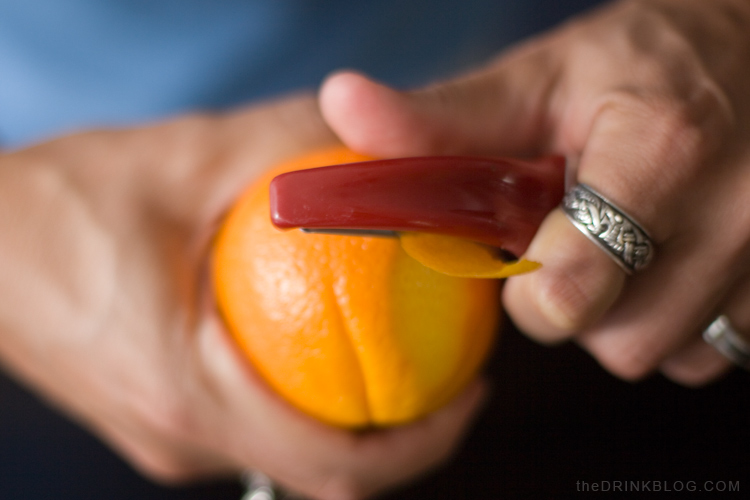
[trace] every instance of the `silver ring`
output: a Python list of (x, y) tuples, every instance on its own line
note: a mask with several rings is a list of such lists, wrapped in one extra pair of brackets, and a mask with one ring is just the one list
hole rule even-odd
[(703, 333), (703, 339), (710, 345), (736, 365), (750, 371), (750, 344), (741, 337), (733, 327), (726, 315), (720, 315)]
[(276, 500), (277, 494), (273, 481), (267, 476), (261, 472), (256, 470), (248, 470), (243, 474), (241, 479), (245, 486), (246, 490), (241, 500)]
[(654, 253), (654, 244), (647, 232), (636, 222), (613, 203), (585, 184), (578, 184), (566, 193), (562, 203), (563, 210), (567, 217), (580, 231), (601, 248), (619, 265), (629, 274), (642, 270), (652, 261)]

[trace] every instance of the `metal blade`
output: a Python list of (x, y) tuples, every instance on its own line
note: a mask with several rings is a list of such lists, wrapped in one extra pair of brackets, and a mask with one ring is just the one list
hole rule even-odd
[(398, 232), (389, 230), (352, 229), (324, 228), (319, 229), (317, 228), (300, 228), (304, 233), (352, 236), (369, 237), (375, 237), (398, 238)]

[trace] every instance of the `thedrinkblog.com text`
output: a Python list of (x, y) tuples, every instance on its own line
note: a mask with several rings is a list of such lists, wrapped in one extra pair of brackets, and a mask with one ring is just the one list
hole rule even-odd
[(575, 486), (577, 492), (740, 492), (740, 481), (671, 481), (649, 480), (612, 480), (588, 481), (578, 480)]

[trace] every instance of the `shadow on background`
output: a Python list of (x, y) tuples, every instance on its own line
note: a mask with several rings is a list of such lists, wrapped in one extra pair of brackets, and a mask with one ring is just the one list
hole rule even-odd
[[(509, 324), (487, 370), (493, 385), (492, 398), (461, 449), (448, 466), (403, 489), (386, 496), (388, 500), (443, 499), (554, 498), (576, 493), (576, 481), (695, 481), (699, 489), (704, 481), (740, 481), (741, 491), (749, 486), (742, 481), (747, 475), (747, 445), (750, 434), (750, 374), (738, 371), (705, 389), (695, 390), (679, 387), (658, 376), (637, 384), (624, 383), (606, 374), (592, 359), (572, 345), (552, 349), (541, 347), (523, 338)], [(186, 499), (239, 500), (241, 488), (232, 481), (184, 488), (161, 488), (141, 478), (94, 438), (51, 410), (8, 379), (0, 377), (0, 499), (113, 500)]]

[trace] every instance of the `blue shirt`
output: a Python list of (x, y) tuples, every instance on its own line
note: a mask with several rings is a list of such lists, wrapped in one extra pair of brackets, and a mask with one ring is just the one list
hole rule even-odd
[(449, 75), (485, 60), (509, 43), (552, 24), (570, 12), (561, 10), (560, 4), (574, 12), (596, 0), (557, 2), (550, 0), (88, 0), (24, 0), (20, 2), (0, 2), (0, 145), (14, 147), (79, 128), (129, 124), (192, 110), (219, 109), (297, 89), (316, 87), (328, 72), (342, 67), (355, 68), (394, 85), (414, 85)]

